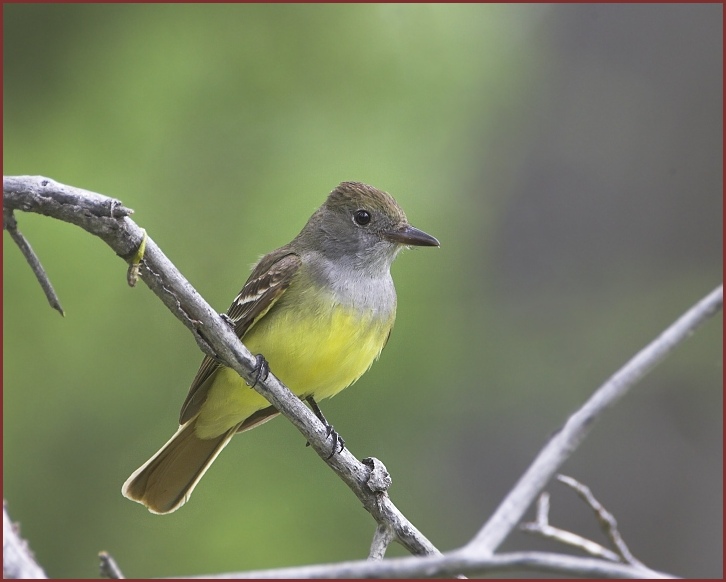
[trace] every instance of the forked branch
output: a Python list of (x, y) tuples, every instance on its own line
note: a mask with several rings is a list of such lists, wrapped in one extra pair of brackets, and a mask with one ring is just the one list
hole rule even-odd
[[(723, 292), (720, 286), (684, 314), (602, 385), (582, 407), (574, 413), (542, 450), (493, 515), (467, 545), (442, 555), (394, 506), (387, 494), (388, 482), (374, 460), (362, 464), (346, 449), (328, 459), (330, 448), (326, 430), (309, 409), (271, 374), (253, 387), (297, 427), (318, 454), (354, 492), (379, 525), (371, 550), (371, 560), (290, 569), (217, 575), (216, 578), (259, 577), (403, 577), (493, 573), (516, 569), (595, 577), (671, 577), (642, 566), (637, 560), (626, 564), (600, 559), (528, 552), (493, 555), (496, 550), (517, 524), (533, 501), (586, 436), (596, 420), (703, 323), (722, 308)], [(256, 361), (223, 320), (192, 287), (149, 237), (128, 217), (131, 212), (116, 200), (39, 177), (5, 177), (4, 182), (5, 209), (36, 212), (75, 224), (100, 237), (119, 255), (131, 263), (129, 278), (140, 277), (184, 325), (191, 330), (201, 349), (236, 371), (251, 385)], [(379, 560), (392, 537), (417, 557)], [(142, 259), (139, 251), (143, 240), (146, 246)]]

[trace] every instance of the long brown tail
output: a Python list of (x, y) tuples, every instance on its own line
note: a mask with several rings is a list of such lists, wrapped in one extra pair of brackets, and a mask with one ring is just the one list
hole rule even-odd
[(239, 427), (235, 426), (225, 433), (212, 439), (201, 439), (196, 436), (194, 428), (197, 416), (180, 426), (172, 437), (158, 452), (127, 479), (122, 488), (122, 492), (125, 497), (145, 505), (151, 513), (164, 514), (173, 512), (188, 500), (194, 488), (216, 457), (226, 445)]

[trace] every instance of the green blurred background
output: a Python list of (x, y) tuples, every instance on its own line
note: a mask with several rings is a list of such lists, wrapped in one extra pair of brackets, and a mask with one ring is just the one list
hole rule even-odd
[[(722, 279), (722, 5), (20, 5), (4, 4), (4, 174), (37, 174), (119, 198), (196, 288), (218, 311), (225, 311), (257, 257), (292, 238), (333, 187), (342, 180), (362, 180), (393, 193), (415, 225), (439, 237), (442, 248), (406, 252), (394, 264), (400, 307), (394, 333), (380, 360), (354, 387), (322, 406), (355, 455), (380, 457), (393, 476), (392, 500), (442, 551), (457, 547), (473, 536), (547, 439), (602, 381)], [(144, 285), (127, 287), (124, 264), (103, 243), (70, 225), (18, 212), (19, 226), (41, 258), (67, 311), (64, 319), (51, 310), (18, 250), (4, 237), (4, 497), (41, 563), (51, 577), (94, 577), (98, 550), (109, 550), (129, 577), (199, 574), (365, 558), (375, 525), (358, 501), (282, 418), (235, 439), (201, 482), (189, 504), (171, 516), (157, 517), (120, 496), (121, 483), (175, 431), (178, 411), (201, 357), (191, 336)], [(586, 483), (615, 515), (634, 554), (649, 566), (687, 577), (722, 577), (722, 319), (719, 314), (605, 416), (563, 470)], [(604, 542), (589, 512), (560, 485), (553, 484), (552, 522)], [(561, 548), (514, 533), (501, 549)]]

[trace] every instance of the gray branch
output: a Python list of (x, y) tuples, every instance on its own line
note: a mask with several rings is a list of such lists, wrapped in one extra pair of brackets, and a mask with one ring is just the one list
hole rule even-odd
[(17, 222), (12, 211), (4, 207), (3, 212), (3, 229), (8, 231), (11, 237), (18, 247), (28, 263), (42, 288), (51, 307), (64, 316), (64, 311), (49, 278), (36, 254), (27, 240), (17, 228)]
[(124, 579), (125, 577), (121, 571), (113, 557), (108, 552), (102, 551), (99, 554), (99, 572), (102, 577), (112, 579)]
[[(131, 211), (123, 207), (119, 201), (88, 191), (64, 185), (43, 177), (4, 177), (4, 208), (38, 213), (72, 223), (101, 238), (120, 256), (130, 261), (144, 238), (144, 231), (128, 217)], [(266, 380), (257, 382), (254, 388), (295, 425), (317, 453), (352, 490), (378, 523), (386, 525), (394, 532), (396, 540), (414, 555), (430, 555), (439, 553), (430, 541), (409, 522), (391, 501), (386, 490), (368, 484), (373, 470), (361, 462), (347, 449), (329, 458), (331, 445), (326, 429), (303, 402), (292, 394), (271, 372)], [(255, 380), (253, 372), (256, 360), (219, 315), (199, 294), (168, 259), (150, 237), (146, 237), (146, 247), (139, 276), (184, 325), (191, 330), (203, 351), (216, 357), (238, 373), (251, 385)]]
[(576, 557), (564, 554), (536, 552), (516, 552), (487, 556), (460, 549), (441, 555), (418, 557), (392, 558), (377, 561), (365, 560), (342, 562), (326, 565), (316, 565), (268, 570), (240, 572), (188, 578), (219, 579), (290, 579), (409, 578), (452, 577), (462, 573), (472, 576), (487, 575), (515, 571), (532, 571), (591, 578), (672, 579), (671, 575), (647, 569), (590, 558)]
[[(604, 411), (612, 406), (650, 370), (723, 306), (723, 290), (719, 287), (687, 312), (598, 389), (588, 401), (568, 419), (564, 426), (547, 444), (490, 519), (466, 546), (443, 555), (401, 514), (388, 497), (385, 469), (378, 471), (378, 461), (371, 459), (362, 464), (347, 449), (328, 459), (331, 447), (326, 430), (309, 409), (271, 374), (253, 387), (297, 427), (318, 454), (353, 491), (380, 526), (370, 555), (379, 558), (387, 542), (387, 530), (416, 557), (339, 563), (330, 565), (218, 575), (214, 578), (311, 577), (317, 578), (442, 576), (464, 573), (473, 574), (525, 570), (592, 577), (665, 578), (672, 576), (635, 565), (618, 564), (596, 559), (533, 552), (515, 553), (493, 556), (494, 552), (520, 520), (529, 506), (564, 462), (575, 450)], [(42, 177), (5, 177), (4, 198), (6, 208), (40, 213), (75, 224), (100, 237), (120, 256), (133, 264), (139, 263), (137, 253), (145, 232), (127, 217), (131, 212), (115, 200), (83, 190), (62, 185)], [(192, 331), (202, 350), (218, 358), (251, 384), (256, 361), (222, 319), (200, 296), (148, 236), (143, 259), (137, 268), (141, 278), (183, 324)]]
[(18, 526), (11, 521), (3, 501), (3, 579), (46, 579), (47, 576), (43, 570), (37, 563), (26, 541), (21, 538), (19, 534)]
[(371, 560), (381, 560), (385, 555), (387, 548), (394, 539), (394, 533), (388, 525), (383, 524), (379, 524), (376, 530), (372, 541), (368, 559)]
[(616, 553), (593, 541), (568, 531), (550, 525), (549, 520), (549, 494), (546, 492), (542, 492), (537, 501), (537, 519), (533, 522), (524, 523), (519, 526), (522, 531), (543, 537), (580, 550), (594, 557), (608, 560), (612, 562), (622, 562), (621, 557)]
[(690, 309), (629, 361), (598, 389), (582, 407), (574, 413), (544, 447), (492, 516), (467, 546), (469, 550), (491, 555), (495, 551), (522, 518), (523, 514), (566, 460), (570, 457), (584, 439), (596, 421), (621, 398), (656, 365), (662, 361), (682, 342), (694, 333), (696, 329), (723, 307), (723, 287), (719, 286)]
[(568, 476), (558, 474), (557, 479), (573, 489), (593, 511), (604, 533), (610, 540), (617, 552), (618, 559), (625, 563), (637, 566), (643, 566), (642, 562), (636, 559), (628, 547), (619, 531), (615, 517), (598, 501), (592, 493), (589, 487)]

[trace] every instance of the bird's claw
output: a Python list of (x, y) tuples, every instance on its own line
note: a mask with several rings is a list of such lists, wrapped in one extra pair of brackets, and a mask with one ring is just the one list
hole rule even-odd
[(260, 380), (265, 381), (269, 375), (269, 365), (267, 361), (262, 354), (255, 355), (256, 363), (252, 371), (254, 375), (254, 381), (250, 387), (254, 388)]
[[(327, 459), (332, 458), (336, 453), (340, 453), (344, 450), (345, 446), (345, 440), (334, 429), (332, 425), (327, 425), (327, 436), (331, 437), (333, 442), (331, 452)], [(339, 450), (335, 450), (339, 447), (340, 446)]]
[[(306, 399), (315, 415), (322, 423), (326, 428), (326, 438), (331, 437), (333, 442), (331, 452), (327, 459), (332, 458), (335, 454), (343, 451), (345, 447), (345, 440), (336, 432), (331, 424), (327, 420), (323, 414), (322, 411), (312, 396), (308, 396)], [(308, 441), (305, 446), (311, 446)]]

